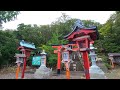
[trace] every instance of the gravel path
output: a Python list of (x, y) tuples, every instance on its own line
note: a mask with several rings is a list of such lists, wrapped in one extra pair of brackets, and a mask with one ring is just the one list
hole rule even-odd
[[(71, 72), (70, 80), (71, 79), (81, 79), (86, 78), (82, 76), (84, 75), (82, 72), (78, 71), (76, 72)], [(0, 74), (0, 79), (15, 79), (15, 73), (7, 73), (5, 74)], [(62, 72), (58, 77), (58, 75), (54, 73), (50, 78), (51, 79), (66, 79), (65, 72)], [(34, 73), (25, 73), (25, 79), (34, 79)], [(21, 74), (19, 74), (19, 77), (21, 77)]]
[[(112, 70), (107, 73), (104, 74), (107, 76), (107, 79), (120, 79), (120, 67), (118, 67)], [(70, 79), (85, 79), (84, 73), (81, 71), (71, 71), (70, 74), (70, 76), (71, 74)], [(1, 72), (3, 73), (0, 72), (0, 79), (15, 79), (15, 72), (11, 73), (5, 73)], [(54, 73), (53, 71), (53, 75), (49, 78), (52, 79), (66, 79), (65, 72), (64, 70), (63, 72), (60, 72), (62, 73), (58, 76), (55, 71)], [(34, 72), (26, 72), (25, 75), (25, 79), (34, 79)], [(21, 77), (21, 73), (20, 72), (19, 77)]]

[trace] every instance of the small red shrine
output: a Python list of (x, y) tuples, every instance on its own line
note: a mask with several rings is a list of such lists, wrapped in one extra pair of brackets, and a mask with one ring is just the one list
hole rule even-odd
[[(89, 69), (90, 65), (88, 54), (90, 49), (89, 50), (90, 46), (90, 42), (91, 43), (93, 44), (95, 40), (97, 40), (99, 36), (99, 34), (97, 30), (97, 27), (95, 26), (93, 26), (89, 28), (85, 28), (80, 20), (77, 20), (75, 23), (73, 31), (64, 37), (65, 39), (69, 40), (69, 43), (65, 45), (64, 46), (65, 46), (71, 49), (72, 50), (67, 49), (68, 52), (75, 51), (82, 53), (82, 58), (84, 63), (83, 67), (84, 65), (84, 70), (86, 78), (86, 79), (90, 79)], [(57, 74), (60, 74), (61, 62), (61, 53), (65, 51), (61, 51), (62, 47), (63, 49), (63, 45), (54, 45), (51, 47), (56, 48), (58, 49), (53, 52), (58, 54), (57, 67)]]
[[(36, 49), (34, 44), (32, 43), (25, 42), (24, 40), (20, 41), (20, 46), (16, 49), (22, 52), (22, 54), (18, 54), (16, 57), (18, 58), (16, 62), (17, 62), (17, 64), (21, 61), (19, 60), (20, 58), (24, 61), (22, 61), (23, 63), (22, 74), (21, 78), (24, 78), (24, 73), (26, 69), (26, 64), (27, 60), (30, 56), (31, 52), (32, 51)], [(24, 55), (24, 57), (22, 56), (21, 58), (21, 55)], [(17, 74), (17, 76), (18, 76), (18, 75)]]

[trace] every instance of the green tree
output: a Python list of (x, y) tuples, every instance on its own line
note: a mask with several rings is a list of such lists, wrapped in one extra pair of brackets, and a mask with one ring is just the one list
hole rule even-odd
[(0, 11), (0, 25), (2, 26), (3, 21), (5, 24), (6, 22), (14, 20), (20, 12), (18, 11)]
[[(18, 25), (17, 31), (15, 31), (16, 37), (16, 38), (20, 40), (24, 40), (28, 42), (35, 42), (33, 43), (37, 46), (39, 46), (44, 43), (44, 45), (47, 41), (50, 35), (49, 28), (47, 29), (42, 26), (33, 25), (35, 26), (30, 25), (26, 25), (22, 23)], [(44, 26), (47, 27), (47, 26), (48, 25)]]
[[(100, 40), (96, 41), (102, 44), (101, 46), (103, 46), (101, 48), (104, 48), (105, 50), (106, 55), (107, 53), (111, 52), (115, 53), (116, 52), (120, 52), (120, 42), (119, 37), (120, 39), (119, 33), (120, 35), (120, 29), (119, 31), (120, 27), (120, 14), (118, 10), (115, 14), (114, 12), (107, 21), (99, 31), (100, 32), (100, 36), (101, 36)], [(95, 45), (100, 49), (100, 48), (100, 44)]]
[(17, 45), (15, 44), (19, 41), (16, 39), (15, 38), (14, 34), (13, 36), (13, 31), (9, 30), (5, 30), (7, 31), (0, 31), (0, 55), (1, 53), (0, 58), (0, 67), (2, 67), (4, 65), (14, 64), (15, 63), (15, 59), (14, 56), (17, 51)]
[(82, 22), (83, 22), (85, 27), (90, 27), (92, 25), (93, 26), (97, 26), (98, 27), (98, 31), (102, 26), (102, 24), (100, 24), (100, 23), (93, 20), (82, 20)]
[[(64, 39), (64, 36), (68, 34), (73, 30), (71, 29), (76, 19), (75, 18), (71, 18), (67, 15), (63, 13), (61, 17), (60, 17), (54, 22), (49, 25), (39, 25), (41, 26), (36, 25), (32, 25), (30, 24), (26, 25), (23, 23), (19, 24), (17, 28), (17, 30), (10, 30), (0, 31), (0, 62), (1, 66), (3, 65), (10, 64), (15, 62), (14, 54), (19, 51), (16, 50), (19, 44), (19, 40), (23, 40), (22, 39), (28, 42), (33, 42), (35, 45), (37, 49), (36, 51), (40, 51), (44, 48), (47, 53), (47, 65), (51, 66), (52, 67), (56, 66), (57, 60), (57, 56), (58, 55), (54, 54), (54, 49), (51, 45), (55, 44), (59, 45), (60, 44), (67, 44), (68, 42), (68, 41)], [(87, 26), (91, 25), (89, 24), (96, 25), (100, 28), (101, 28), (101, 24), (100, 24), (97, 22), (91, 20), (87, 21), (88, 20), (82, 20), (87, 28)], [(101, 37), (101, 41), (104, 37), (104, 36), (102, 33)], [(103, 42), (105, 45), (105, 38)], [(113, 26), (112, 28), (114, 28)], [(107, 38), (106, 39), (107, 41)]]
[(52, 35), (52, 38), (48, 41), (47, 45), (42, 45), (42, 47), (40, 47), (46, 51), (48, 55), (46, 56), (48, 57), (47, 60), (47, 64), (51, 67), (56, 67), (57, 59), (57, 54), (54, 53), (54, 50), (56, 49), (52, 48), (52, 45), (60, 45), (68, 43), (67, 42), (67, 41), (63, 39), (59, 39), (59, 37), (62, 35), (58, 34), (57, 30), (56, 33), (55, 31)]

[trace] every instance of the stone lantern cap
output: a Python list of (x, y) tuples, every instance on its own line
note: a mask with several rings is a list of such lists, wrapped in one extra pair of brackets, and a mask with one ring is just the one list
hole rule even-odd
[(96, 56), (96, 54), (94, 53), (92, 53), (88, 55), (92, 56)]
[(44, 49), (41, 54), (42, 55), (46, 55), (47, 53), (46, 54)]
[(23, 61), (17, 61), (14, 63), (23, 63)]
[(93, 44), (90, 44), (90, 48), (91, 50), (94, 49), (98, 49), (94, 47)]
[(16, 62), (14, 63), (23, 63), (23, 58), (27, 57), (26, 56), (25, 54), (15, 54), (14, 58), (15, 56), (16, 58)]

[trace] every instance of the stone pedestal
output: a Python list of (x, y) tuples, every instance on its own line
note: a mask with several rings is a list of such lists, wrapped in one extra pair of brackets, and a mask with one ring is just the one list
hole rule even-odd
[(105, 73), (100, 69), (101, 68), (96, 65), (92, 65), (89, 70), (90, 74), (90, 79), (106, 79)]
[(41, 54), (41, 66), (37, 69), (36, 70), (35, 75), (34, 73), (34, 78), (39, 79), (49, 79), (52, 74), (52, 69), (46, 67), (46, 54), (44, 49), (43, 52)]
[(37, 69), (36, 70), (36, 71), (34, 75), (34, 78), (37, 79), (49, 79), (50, 77), (51, 75), (52, 77), (52, 69), (48, 68), (45, 66), (41, 66)]
[(90, 46), (90, 50), (91, 48), (90, 53), (90, 54), (92, 65), (89, 70), (90, 75), (90, 79), (106, 79), (105, 73), (101, 70), (103, 69), (99, 69), (101, 68), (96, 65), (96, 57), (97, 55), (95, 53), (94, 49), (95, 49), (91, 43)]

